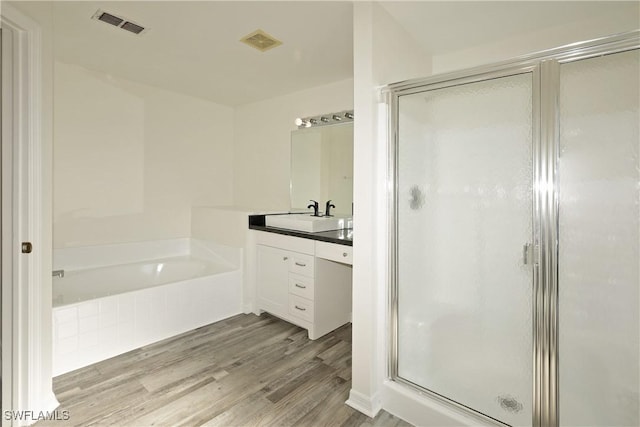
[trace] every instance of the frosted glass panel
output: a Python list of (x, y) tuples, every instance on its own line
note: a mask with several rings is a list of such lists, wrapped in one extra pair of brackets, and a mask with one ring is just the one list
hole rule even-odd
[(640, 140), (639, 123), (640, 71), (638, 50), (597, 58), (561, 65), (560, 108), (560, 172), (559, 187), (560, 205), (559, 250), (559, 342), (560, 424), (564, 426), (639, 426), (639, 297), (640, 275), (639, 146)]
[(523, 74), (403, 96), (399, 100), (398, 192), (398, 376), (507, 424), (531, 425), (532, 377), (532, 274), (530, 266), (523, 263), (523, 245), (532, 239), (532, 76)]

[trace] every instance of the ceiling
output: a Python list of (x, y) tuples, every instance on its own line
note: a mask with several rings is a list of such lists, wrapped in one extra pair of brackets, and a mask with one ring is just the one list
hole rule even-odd
[[(54, 1), (55, 56), (58, 60), (128, 79), (207, 99), (223, 105), (236, 106), (353, 77), (353, 5), (348, 1)], [(507, 37), (577, 22), (589, 22), (606, 15), (611, 20), (624, 15), (635, 17), (623, 21), (635, 23), (640, 19), (639, 2), (590, 1), (382, 1), (381, 5), (431, 56), (497, 42)], [(149, 28), (144, 34), (137, 36), (91, 18), (98, 9), (123, 17)], [(260, 28), (284, 43), (263, 53), (247, 46), (238, 40)]]
[(632, 31), (640, 26), (640, 1), (505, 1), (385, 1), (379, 2), (394, 19), (400, 23), (409, 34), (421, 44), (425, 51), (435, 55), (452, 52), (497, 42), (505, 38), (553, 27), (564, 26), (574, 23), (593, 21), (597, 19), (612, 19), (627, 15), (633, 17), (624, 21), (633, 22), (636, 28), (627, 28)]
[[(223, 105), (235, 106), (353, 77), (352, 5), (348, 2), (153, 1), (80, 1), (55, 1), (54, 6), (54, 52), (58, 60), (105, 72), (111, 75), (207, 99)], [(150, 29), (138, 36), (102, 22), (90, 19), (98, 9), (126, 18)], [(260, 28), (284, 43), (263, 53), (240, 42), (240, 38)]]

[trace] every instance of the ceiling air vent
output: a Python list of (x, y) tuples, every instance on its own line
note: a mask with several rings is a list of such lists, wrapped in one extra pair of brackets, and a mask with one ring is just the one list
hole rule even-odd
[(240, 41), (254, 48), (263, 52), (276, 47), (283, 43), (262, 30), (258, 29), (242, 38)]
[(148, 30), (146, 28), (131, 21), (125, 18), (100, 10), (98, 10), (92, 17), (92, 19), (104, 22), (111, 25), (138, 35)]
[(127, 21), (119, 28), (129, 31), (133, 33), (138, 34), (142, 33), (145, 29), (145, 28), (134, 23)]

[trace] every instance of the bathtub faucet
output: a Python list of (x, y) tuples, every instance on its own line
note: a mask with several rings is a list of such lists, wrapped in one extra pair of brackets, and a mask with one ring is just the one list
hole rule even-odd
[(64, 270), (62, 269), (58, 270), (54, 270), (52, 273), (52, 277), (56, 277), (63, 278), (64, 276)]

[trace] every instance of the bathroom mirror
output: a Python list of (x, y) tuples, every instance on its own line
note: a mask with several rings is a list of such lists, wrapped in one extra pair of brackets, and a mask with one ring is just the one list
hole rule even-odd
[(326, 201), (331, 200), (333, 205), (332, 214), (347, 216), (352, 215), (353, 190), (353, 122), (341, 124), (301, 129), (292, 131), (291, 140), (291, 179), (290, 183), (291, 211), (308, 211), (309, 199), (318, 200), (320, 211), (324, 213)]

